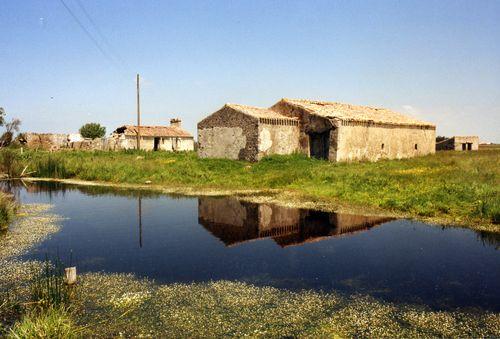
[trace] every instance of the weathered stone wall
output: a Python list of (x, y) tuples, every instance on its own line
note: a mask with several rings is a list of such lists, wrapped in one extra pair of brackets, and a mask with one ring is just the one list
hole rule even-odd
[(254, 161), (258, 160), (258, 119), (250, 117), (228, 107), (223, 108), (198, 123), (198, 155), (202, 158), (224, 158)]
[(33, 149), (50, 150), (57, 150), (63, 148), (67, 148), (69, 144), (69, 134), (41, 133), (29, 133), (24, 133), (24, 138), (26, 147)]
[[(299, 125), (299, 151), (305, 155), (310, 156), (310, 146), (309, 133), (323, 133), (334, 128), (334, 127), (329, 119), (312, 114), (302, 109), (282, 101), (280, 101), (271, 107), (271, 109), (289, 117), (298, 118), (300, 122)], [(330, 160), (335, 160), (335, 151), (330, 146)], [(330, 144), (335, 143), (334, 135), (331, 132), (330, 137)]]
[(259, 132), (258, 143), (258, 150), (259, 150), (257, 158), (260, 160), (262, 157), (273, 154), (291, 154), (300, 150), (299, 135), (300, 134), (299, 127), (294, 125), (275, 125), (259, 123), (258, 132)]
[(415, 127), (389, 126), (383, 126), (351, 123), (351, 125), (342, 125), (338, 127), (338, 133), (336, 161), (352, 161), (361, 160), (376, 161), (380, 159), (399, 159), (435, 153), (435, 129), (426, 129)]

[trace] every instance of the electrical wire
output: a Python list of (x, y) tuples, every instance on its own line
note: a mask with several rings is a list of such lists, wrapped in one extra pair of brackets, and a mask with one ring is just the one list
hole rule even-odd
[(60, 0), (60, 1), (71, 16), (74, 20), (85, 33), (91, 40), (97, 49), (102, 53), (104, 57), (108, 59), (109, 61), (114, 63), (114, 61), (111, 57), (102, 47), (99, 43), (78, 18), (72, 10), (67, 5), (64, 1), (65, 0)]

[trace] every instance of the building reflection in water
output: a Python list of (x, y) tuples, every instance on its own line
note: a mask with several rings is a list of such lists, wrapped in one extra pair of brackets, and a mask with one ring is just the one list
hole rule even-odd
[(259, 204), (242, 201), (235, 198), (200, 197), (198, 201), (198, 219), (199, 223), (227, 246), (231, 246), (243, 242), (265, 238), (271, 238), (281, 247), (297, 245), (309, 242), (319, 241), (325, 238), (338, 236), (366, 230), (391, 220), (393, 218), (354, 215), (334, 213), (284, 207), (270, 204)]

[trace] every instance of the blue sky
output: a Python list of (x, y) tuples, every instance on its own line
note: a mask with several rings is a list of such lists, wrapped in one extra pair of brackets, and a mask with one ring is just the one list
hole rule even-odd
[[(261, 1), (189, 1), (63, 0), (92, 35), (104, 52), (100, 51), (65, 8), (61, 0), (0, 0), (0, 103), (11, 117), (22, 118), (24, 131), (49, 132), (75, 132), (84, 122), (95, 121), (104, 124), (110, 133), (117, 126), (135, 121), (135, 73), (143, 77), (142, 106), (143, 124), (166, 124), (171, 117), (181, 117), (185, 127), (194, 133), (198, 121), (228, 102), (267, 107), (283, 97), (328, 100), (390, 108), (437, 124), (439, 135), (479, 135), (482, 140), (500, 142), (500, 1)], [(93, 20), (88, 20), (80, 4)]]

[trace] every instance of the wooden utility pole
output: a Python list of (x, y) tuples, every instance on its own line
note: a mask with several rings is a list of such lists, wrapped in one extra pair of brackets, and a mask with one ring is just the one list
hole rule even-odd
[(140, 131), (141, 127), (140, 112), (140, 101), (139, 80), (140, 82), (139, 74), (137, 74), (137, 150), (140, 150), (140, 140), (141, 136)]

